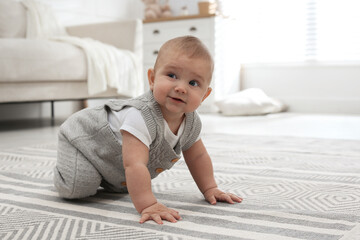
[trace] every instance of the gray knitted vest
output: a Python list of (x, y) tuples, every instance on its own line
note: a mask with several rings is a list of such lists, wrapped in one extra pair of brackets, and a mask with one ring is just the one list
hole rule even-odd
[(60, 128), (60, 134), (64, 135), (72, 145), (82, 153), (94, 166), (104, 178), (102, 186), (106, 188), (118, 192), (126, 191), (125, 174), (122, 157), (122, 146), (117, 140), (109, 125), (107, 117), (110, 110), (119, 111), (127, 106), (132, 106), (140, 110), (146, 124), (152, 140), (149, 150), (149, 158), (148, 167), (151, 177), (154, 178), (163, 171), (171, 168), (174, 164), (181, 156), (181, 152), (189, 149), (199, 136), (201, 128), (201, 122), (198, 114), (194, 112), (186, 114), (184, 131), (178, 142), (173, 149), (164, 138), (164, 120), (159, 105), (155, 100), (151, 91), (150, 91), (134, 99), (124, 100), (112, 100), (104, 105), (79, 111), (66, 120)]

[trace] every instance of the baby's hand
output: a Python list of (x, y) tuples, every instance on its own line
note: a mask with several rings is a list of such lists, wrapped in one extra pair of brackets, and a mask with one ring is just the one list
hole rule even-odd
[(222, 191), (217, 188), (211, 188), (204, 192), (204, 194), (203, 194), (205, 198), (209, 203), (213, 205), (216, 204), (217, 200), (223, 202), (227, 202), (231, 204), (234, 204), (234, 201), (240, 203), (242, 202), (242, 198), (239, 197), (234, 194), (230, 193), (226, 193)]
[(162, 219), (169, 221), (174, 223), (181, 219), (179, 212), (178, 212), (173, 209), (168, 208), (162, 204), (160, 203), (156, 203), (144, 209), (141, 213), (142, 216), (139, 223), (143, 223), (149, 220), (152, 220), (159, 224), (163, 224)]

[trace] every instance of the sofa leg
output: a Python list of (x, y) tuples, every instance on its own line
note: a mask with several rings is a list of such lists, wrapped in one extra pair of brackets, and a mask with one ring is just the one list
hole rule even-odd
[(51, 101), (51, 120), (53, 126), (54, 123), (54, 101)]
[(81, 99), (81, 107), (83, 108), (87, 108), (88, 107), (88, 103), (87, 99), (83, 99), (82, 101)]

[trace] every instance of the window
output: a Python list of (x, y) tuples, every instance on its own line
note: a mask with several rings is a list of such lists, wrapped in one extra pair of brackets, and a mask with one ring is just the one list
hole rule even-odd
[(229, 27), (226, 32), (237, 44), (237, 50), (240, 55), (240, 61), (243, 63), (274, 63), (309, 62), (345, 62), (360, 61), (360, 15), (358, 11), (360, 8), (360, 1), (356, 0), (218, 0), (220, 8), (224, 16), (229, 16), (229, 19), (235, 23), (231, 30)]

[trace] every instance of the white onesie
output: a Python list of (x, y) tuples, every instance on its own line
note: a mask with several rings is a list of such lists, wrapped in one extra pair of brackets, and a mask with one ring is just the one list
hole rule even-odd
[[(126, 107), (119, 111), (110, 111), (108, 114), (108, 120), (111, 128), (121, 145), (122, 143), (122, 136), (119, 130), (124, 130), (132, 134), (142, 142), (149, 148), (151, 142), (151, 138), (145, 122), (139, 110), (133, 107)], [(170, 129), (167, 123), (164, 118), (164, 125), (165, 127), (164, 136), (172, 148), (175, 147), (180, 137), (184, 131), (185, 121), (182, 122), (179, 128), (177, 135), (174, 134)], [(200, 138), (200, 135), (197, 140), (197, 142)]]

